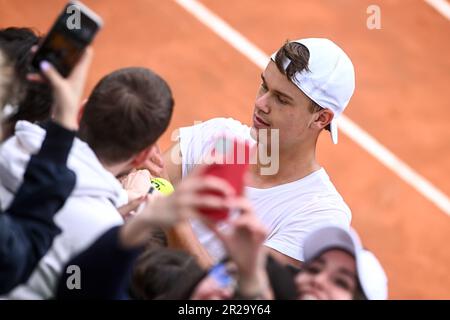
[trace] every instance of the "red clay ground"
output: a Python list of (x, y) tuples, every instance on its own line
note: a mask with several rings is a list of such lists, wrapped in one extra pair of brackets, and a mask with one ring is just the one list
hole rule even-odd
[[(309, 1), (284, 0), (272, 1), (248, 0), (203, 0), (204, 4), (268, 54), (277, 48), (287, 39), (316, 36), (332, 38), (344, 48), (353, 60), (357, 75), (356, 93), (346, 112), (348, 116), (445, 193), (450, 195), (450, 157), (449, 100), (450, 61), (448, 57), (450, 23), (422, 1), (377, 1), (382, 13), (382, 30), (367, 30), (366, 25), (368, 1), (333, 0)], [(139, 65), (151, 68), (165, 77), (172, 86), (176, 100), (176, 109), (170, 128), (160, 142), (163, 149), (169, 146), (172, 131), (176, 128), (216, 116), (231, 116), (249, 124), (260, 70), (174, 2), (157, 0), (103, 1), (84, 1), (104, 18), (105, 25), (95, 42), (96, 55), (89, 82), (89, 90), (104, 74), (121, 67)], [(333, 146), (327, 136), (320, 139), (319, 158), (353, 211), (353, 226), (359, 231), (366, 246), (377, 254), (389, 275), (390, 299), (450, 299), (450, 250), (446, 247), (450, 240), (450, 218), (341, 133), (339, 146)], [(45, 33), (65, 1), (0, 0), (0, 26), (29, 26)]]

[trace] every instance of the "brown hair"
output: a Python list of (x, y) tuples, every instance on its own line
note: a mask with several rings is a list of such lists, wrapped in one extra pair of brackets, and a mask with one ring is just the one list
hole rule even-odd
[[(308, 68), (310, 53), (307, 47), (300, 43), (296, 42), (292, 42), (286, 41), (286, 43), (280, 48), (276, 54), (275, 58), (275, 62), (279, 71), (287, 77), (289, 81), (293, 82), (293, 78), (296, 73), (304, 71), (311, 72)], [(310, 100), (310, 104), (308, 105), (308, 109), (310, 113), (314, 113), (323, 110), (323, 108), (311, 99)], [(283, 62), (287, 59), (291, 61), (285, 70), (283, 66)], [(325, 129), (330, 130), (330, 126), (328, 124)]]
[(8, 27), (10, 28), (0, 29), (0, 47), (10, 60), (14, 71), (15, 83), (10, 92), (8, 103), (17, 107), (14, 113), (8, 116), (4, 121), (3, 131), (6, 138), (14, 134), (14, 128), (17, 121), (24, 120), (31, 122), (43, 121), (49, 119), (53, 102), (52, 90), (49, 82), (39, 82), (27, 81), (26, 76), (28, 73), (33, 72), (30, 61), (33, 54), (31, 51), (32, 46), (38, 44), (40, 38), (33, 29), (28, 28)]
[(200, 267), (194, 257), (186, 252), (179, 250), (167, 248), (156, 248), (154, 249), (147, 249), (136, 261), (132, 275), (130, 293), (135, 299), (146, 300), (172, 300), (189, 299), (198, 284), (208, 273)]
[(352, 300), (368, 300), (364, 293), (358, 278), (357, 285), (357, 286), (353, 295), (353, 296)]
[(11, 88), (14, 78), (13, 68), (5, 53), (0, 49), (0, 109), (2, 109), (7, 101)]
[(106, 76), (96, 85), (87, 102), (80, 124), (79, 134), (80, 138), (87, 142), (101, 160), (109, 164), (127, 160), (143, 150), (150, 145), (155, 143), (168, 126), (172, 115), (174, 102), (170, 88), (164, 80), (153, 72), (145, 68), (133, 67), (118, 70)]

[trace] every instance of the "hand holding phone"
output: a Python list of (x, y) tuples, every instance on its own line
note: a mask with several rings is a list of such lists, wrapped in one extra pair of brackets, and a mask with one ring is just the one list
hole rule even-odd
[[(218, 139), (213, 150), (213, 157), (215, 162), (207, 166), (203, 172), (203, 175), (212, 175), (226, 180), (233, 188), (237, 196), (242, 196), (244, 189), (244, 176), (248, 168), (250, 156), (250, 150), (249, 143), (238, 139), (238, 138), (223, 137)], [(212, 220), (218, 222), (228, 218), (229, 214), (229, 210), (225, 209), (220, 210), (206, 209), (201, 209), (200, 212)], [(215, 191), (204, 191), (205, 194), (210, 194), (223, 197), (224, 195)]]
[[(92, 49), (88, 48), (83, 55), (71, 74), (67, 79), (63, 78), (53, 66), (49, 63), (42, 63), (41, 70), (52, 86), (54, 99), (53, 114), (52, 119), (56, 122), (70, 130), (78, 130), (78, 117), (81, 104), (82, 95), (84, 90), (88, 73), (92, 59), (93, 53)], [(34, 78), (35, 74), (28, 74), (27, 77), (30, 81), (41, 81)]]
[(63, 77), (67, 77), (75, 66), (82, 56), (86, 48), (93, 40), (96, 34), (103, 24), (102, 19), (90, 9), (78, 1), (70, 1), (64, 8), (34, 55), (31, 62), (32, 66), (36, 71), (40, 71), (40, 65), (42, 61), (46, 61), (52, 64)]

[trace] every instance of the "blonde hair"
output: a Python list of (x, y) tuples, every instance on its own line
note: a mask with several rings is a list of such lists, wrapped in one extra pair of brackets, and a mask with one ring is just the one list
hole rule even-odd
[(2, 141), (3, 137), (2, 125), (3, 121), (3, 109), (7, 103), (10, 99), (12, 90), (14, 88), (15, 78), (14, 68), (12, 64), (9, 60), (4, 52), (0, 48), (0, 141)]
[[(8, 58), (5, 52), (0, 49), (0, 110), (2, 110), (5, 105), (9, 100), (13, 94), (12, 92), (14, 91), (16, 81), (14, 67)], [(0, 119), (1, 121), (1, 114)]]
[(8, 91), (10, 84), (10, 69), (9, 64), (4, 53), (0, 50), (0, 108), (4, 108), (3, 107), (6, 102), (6, 94)]

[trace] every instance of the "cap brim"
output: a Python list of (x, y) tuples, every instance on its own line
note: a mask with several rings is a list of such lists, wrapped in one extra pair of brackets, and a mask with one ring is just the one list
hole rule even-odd
[(358, 277), (363, 291), (366, 296), (368, 300), (386, 300), (388, 297), (387, 281), (387, 277), (385, 273), (383, 268), (378, 260), (370, 251), (366, 250), (362, 250), (356, 257), (357, 269)]

